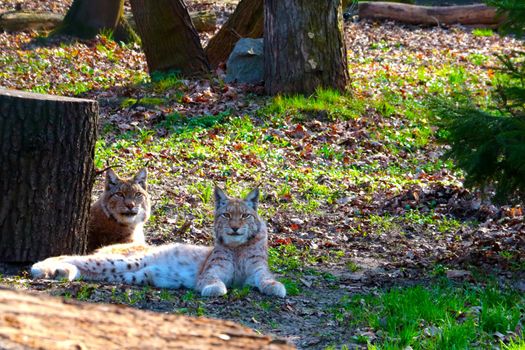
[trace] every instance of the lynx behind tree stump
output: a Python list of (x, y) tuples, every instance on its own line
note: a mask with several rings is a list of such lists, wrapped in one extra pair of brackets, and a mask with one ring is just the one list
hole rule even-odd
[(50, 256), (66, 254), (81, 254), (85, 251), (87, 235), (87, 225), (94, 170), (94, 152), (98, 112), (98, 105), (96, 101), (31, 93), (12, 90), (0, 89), (0, 194), (0, 261), (9, 262), (34, 262)]

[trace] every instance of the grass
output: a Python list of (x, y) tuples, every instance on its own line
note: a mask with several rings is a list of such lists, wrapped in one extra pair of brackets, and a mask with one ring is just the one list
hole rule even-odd
[(475, 28), (472, 32), (472, 33), (474, 36), (483, 37), (488, 37), (494, 35), (494, 33), (492, 29), (488, 28)]
[(290, 244), (288, 245), (281, 245), (277, 247), (273, 248), (269, 248), (268, 255), (268, 262), (271, 270), (278, 272), (297, 271), (305, 266), (302, 256), (308, 254), (305, 252), (301, 252), (295, 245)]
[(472, 224), (469, 222), (462, 222), (454, 218), (436, 214), (434, 211), (424, 213), (414, 209), (410, 209), (401, 215), (392, 216), (388, 214), (382, 215), (373, 214), (369, 216), (368, 220), (378, 234), (383, 234), (395, 231), (403, 232), (404, 228), (414, 228), (430, 230), (439, 233), (455, 232), (463, 227), (467, 227)]
[[(81, 43), (53, 46), (42, 45), (30, 50), (19, 48), (0, 51), (1, 78), (25, 82), (19, 85), (26, 90), (66, 95), (76, 95), (103, 90), (120, 85), (139, 89), (140, 93), (122, 98), (114, 113), (138, 107), (160, 115), (154, 122), (123, 131), (109, 120), (103, 120), (95, 152), (95, 164), (100, 170), (110, 164), (121, 164), (123, 173), (132, 173), (147, 163), (152, 171), (149, 182), (155, 195), (154, 212), (145, 231), (160, 235), (164, 241), (194, 240), (195, 236), (173, 236), (173, 225), (167, 225), (168, 219), (179, 227), (188, 219), (194, 229), (209, 232), (213, 209), (213, 182), (219, 182), (235, 195), (243, 195), (254, 184), (260, 183), (262, 195), (261, 211), (265, 219), (272, 222), (272, 246), (269, 250), (269, 266), (286, 286), (289, 296), (307, 297), (312, 290), (300, 283), (302, 277), (314, 277), (314, 288), (321, 285), (337, 289), (341, 282), (338, 276), (316, 268), (327, 263), (341, 264), (350, 273), (364, 268), (351, 261), (344, 246), (330, 247), (331, 239), (347, 235), (348, 239), (385, 237), (395, 231), (446, 234), (469, 228), (470, 223), (442, 214), (431, 203), (429, 208), (409, 207), (394, 215), (377, 211), (377, 196), (383, 199), (401, 194), (415, 186), (450, 183), (450, 177), (428, 180), (432, 176), (439, 178), (442, 171), (459, 176), (452, 162), (426, 156), (429, 152), (439, 153), (428, 111), (422, 100), (428, 94), (443, 96), (469, 88), (478, 103), (485, 103), (493, 81), (488, 71), (480, 69), (494, 63), (493, 57), (471, 50), (460, 61), (453, 52), (445, 51), (429, 65), (426, 56), (410, 50), (402, 51), (402, 44), (386, 38), (372, 42), (365, 53), (349, 52), (352, 93), (346, 94), (320, 89), (310, 96), (280, 96), (259, 102), (263, 107), (247, 116), (233, 109), (211, 114), (192, 113), (187, 103), (188, 85), (177, 72), (146, 74), (143, 61), (122, 63), (122, 57), (142, 55), (137, 47), (117, 45), (106, 37), (94, 42), (91, 48)], [(523, 311), (523, 297), (514, 292), (494, 286), (456, 286), (440, 284), (435, 286), (396, 288), (342, 298), (330, 310), (331, 321), (353, 330), (371, 330), (377, 338), (372, 338), (364, 332), (351, 341), (379, 349), (442, 349), (487, 348), (498, 344), (493, 335), (514, 330)], [(195, 291), (173, 292), (162, 290), (113, 288), (109, 299), (113, 302), (143, 307), (153, 298), (174, 303), (174, 312), (201, 316), (212, 311)], [(82, 300), (93, 300), (97, 288), (84, 283), (76, 293), (67, 291), (66, 295)], [(269, 298), (252, 301), (256, 309), (267, 313), (282, 309)], [(250, 288), (233, 288), (226, 297), (228, 302), (248, 299)], [(501, 251), (499, 255), (517, 270), (524, 269), (512, 252)], [(519, 349), (525, 347), (523, 337), (501, 344), (502, 349)], [(429, 273), (436, 278), (445, 277), (447, 266), (436, 264)], [(383, 56), (397, 52), (397, 62), (383, 62)], [(492, 31), (474, 29), (473, 36), (490, 36)], [(294, 224), (289, 218), (302, 218), (305, 224)], [(182, 111), (173, 106), (184, 105)], [(315, 245), (327, 243), (329, 248)]]
[[(370, 349), (401, 349), (409, 346), (415, 349), (456, 349), (485, 348), (493, 344), (493, 335), (497, 332), (504, 334), (515, 330), (520, 321), (525, 303), (525, 297), (520, 293), (493, 285), (484, 287), (471, 285), (454, 286), (444, 282), (430, 287), (417, 286), (391, 289), (370, 294), (345, 297), (332, 310), (332, 315), (336, 321), (351, 327), (370, 329), (377, 338), (371, 339), (362, 336), (359, 340), (368, 342)], [(523, 344), (523, 338), (516, 337), (508, 346), (518, 348), (516, 344)]]
[(281, 278), (279, 282), (283, 283), (286, 289), (286, 292), (288, 296), (296, 296), (301, 294), (301, 288), (300, 288), (298, 283), (294, 280), (289, 278)]
[(269, 115), (283, 116), (287, 114), (292, 115), (298, 120), (310, 118), (327, 119), (348, 119), (355, 118), (362, 114), (365, 106), (361, 100), (353, 98), (351, 94), (341, 94), (336, 91), (322, 89), (318, 89), (312, 96), (278, 96), (264, 109), (259, 113), (264, 116)]

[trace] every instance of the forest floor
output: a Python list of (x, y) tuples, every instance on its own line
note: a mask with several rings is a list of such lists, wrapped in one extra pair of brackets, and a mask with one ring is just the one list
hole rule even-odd
[[(288, 339), (301, 349), (380, 348), (404, 349), (491, 348), (518, 349), (525, 345), (523, 333), (525, 321), (525, 230), (522, 207), (495, 206), (477, 192), (463, 188), (461, 172), (441, 156), (447, 148), (439, 143), (439, 131), (433, 125), (427, 101), (467, 89), (478, 105), (487, 106), (498, 75), (494, 54), (525, 48), (523, 42), (482, 29), (471, 30), (462, 27), (430, 28), (364, 21), (345, 24), (352, 92), (345, 95), (323, 90), (307, 98), (264, 97), (262, 86), (224, 84), (222, 71), (206, 80), (184, 80), (173, 74), (148, 75), (145, 59), (138, 44), (120, 45), (103, 35), (93, 40), (48, 39), (40, 33), (0, 33), (0, 87), (98, 99), (100, 106), (99, 138), (96, 148), (96, 166), (119, 165), (118, 173), (131, 174), (147, 163), (154, 212), (145, 230), (149, 244), (174, 242), (211, 243), (213, 184), (217, 183), (239, 196), (258, 183), (262, 193), (260, 213), (268, 223), (270, 234), (270, 265), (289, 290), (287, 299), (277, 300), (246, 289), (233, 289), (226, 297), (205, 299), (190, 291), (79, 282), (31, 280), (26, 273), (2, 276), (0, 286), (30, 290), (86, 301), (118, 303), (146, 310), (230, 319), (259, 331)], [(57, 6), (55, 12), (65, 11), (68, 2), (28, 1), (24, 7)], [(232, 7), (208, 5), (224, 16)], [(102, 192), (102, 177), (96, 182), (94, 198)]]

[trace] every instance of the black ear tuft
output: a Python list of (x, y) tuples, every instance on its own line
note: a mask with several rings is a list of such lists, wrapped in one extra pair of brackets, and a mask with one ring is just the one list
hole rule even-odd
[(215, 208), (216, 210), (225, 205), (229, 199), (222, 189), (220, 187), (216, 186), (215, 187), (214, 193), (215, 195)]
[(114, 188), (120, 184), (120, 179), (116, 173), (115, 173), (111, 168), (106, 171), (106, 175), (105, 188), (106, 190), (110, 190)]
[(259, 190), (258, 188), (254, 188), (244, 199), (244, 200), (248, 206), (249, 205), (253, 210), (257, 211), (259, 200)]
[(134, 177), (134, 182), (138, 184), (145, 190), (147, 190), (147, 177), (148, 173), (146, 168), (141, 168)]

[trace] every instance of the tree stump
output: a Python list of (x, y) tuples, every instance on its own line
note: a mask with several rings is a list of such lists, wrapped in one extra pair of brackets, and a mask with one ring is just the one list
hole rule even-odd
[(310, 0), (265, 0), (264, 52), (265, 62), (265, 88), (268, 94), (274, 95), (279, 93), (290, 94), (302, 93), (307, 94), (313, 93), (319, 87), (330, 88), (342, 91), (346, 88), (348, 78), (347, 59), (343, 28), (341, 0), (314, 1)]
[(205, 50), (207, 56), (211, 66), (215, 68), (222, 62), (226, 62), (238, 40), (242, 38), (259, 38), (263, 36), (264, 22), (264, 17), (263, 10), (264, 0), (241, 0), (233, 13), (215, 36), (209, 42)]
[(88, 349), (92, 350), (130, 349), (243, 349), (292, 350), (292, 346), (281, 340), (258, 334), (247, 328), (228, 321), (187, 317), (179, 315), (169, 315), (143, 311), (117, 305), (80, 303), (46, 296), (6, 290), (0, 290), (0, 349)]
[(67, 254), (80, 254), (85, 251), (87, 236), (87, 226), (94, 170), (94, 153), (98, 113), (98, 105), (96, 101), (31, 93), (12, 90), (0, 89), (0, 194), (0, 261), (9, 262), (33, 262), (52, 256)]
[(150, 73), (154, 71), (178, 70), (185, 76), (200, 75), (209, 71), (209, 66), (197, 32), (192, 22), (186, 6), (182, 0), (131, 0), (131, 5), (137, 28), (138, 33), (142, 40), (142, 43)]

